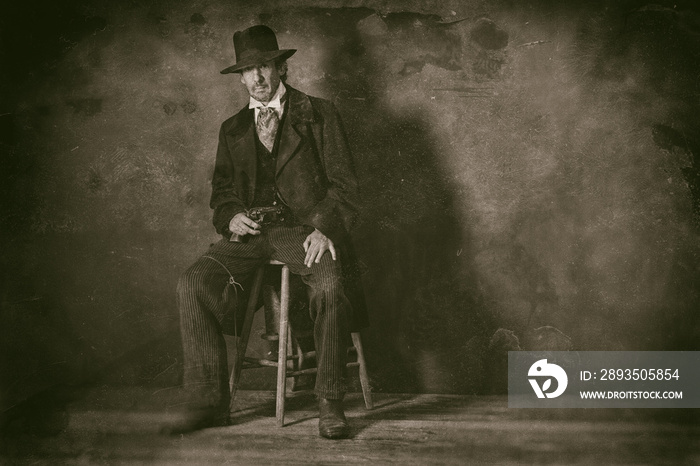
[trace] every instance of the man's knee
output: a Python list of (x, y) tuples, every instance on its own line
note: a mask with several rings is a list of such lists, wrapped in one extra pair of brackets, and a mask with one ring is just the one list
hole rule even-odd
[(311, 288), (317, 289), (321, 292), (326, 293), (342, 292), (343, 281), (341, 268), (339, 262), (332, 259), (330, 253), (326, 253), (318, 264), (314, 264), (311, 269), (313, 276), (310, 284)]
[(312, 276), (308, 284), (313, 291), (325, 295), (330, 295), (343, 292), (343, 283), (341, 270), (332, 259), (324, 257), (319, 264), (312, 265)]

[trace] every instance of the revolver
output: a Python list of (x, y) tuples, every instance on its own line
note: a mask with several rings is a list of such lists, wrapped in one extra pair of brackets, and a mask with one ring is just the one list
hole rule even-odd
[[(255, 207), (245, 210), (246, 216), (260, 225), (263, 226), (273, 223), (283, 222), (284, 220), (283, 214), (284, 210), (283, 206), (279, 205), (280, 206), (260, 207)], [(246, 242), (248, 235), (240, 235), (232, 234), (230, 241), (233, 242)]]

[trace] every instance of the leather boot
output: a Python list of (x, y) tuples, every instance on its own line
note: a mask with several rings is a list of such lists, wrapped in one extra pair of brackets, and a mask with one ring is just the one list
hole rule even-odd
[(342, 400), (331, 400), (323, 398), (319, 400), (319, 432), (320, 436), (331, 439), (336, 439), (347, 438), (350, 433), (350, 428), (343, 410)]

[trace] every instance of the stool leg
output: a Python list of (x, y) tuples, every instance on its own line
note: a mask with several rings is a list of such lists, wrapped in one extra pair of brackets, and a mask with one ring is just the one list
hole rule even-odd
[(229, 410), (231, 410), (233, 405), (233, 401), (240, 382), (242, 368), (244, 363), (249, 338), (259, 295), (262, 284), (264, 273), (264, 267), (259, 267), (256, 273), (249, 298), (243, 325), (241, 332), (238, 336), (236, 356), (233, 362), (229, 384), (231, 394)]
[(289, 268), (285, 264), (282, 268), (281, 291), (280, 296), (280, 325), (279, 329), (278, 370), (276, 402), (277, 427), (284, 427), (284, 410), (286, 391), (287, 349), (288, 351), (289, 325), (288, 319), (289, 317)]
[(359, 332), (351, 332), (352, 341), (357, 353), (357, 358), (359, 365), (359, 372), (360, 380), (366, 407), (366, 409), (371, 410), (373, 409), (373, 405), (368, 374), (367, 372), (363, 349)]

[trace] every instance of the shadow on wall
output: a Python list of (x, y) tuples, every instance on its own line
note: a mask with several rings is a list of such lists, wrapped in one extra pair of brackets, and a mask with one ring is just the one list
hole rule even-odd
[[(359, 256), (366, 265), (364, 280), (370, 311), (371, 325), (366, 334), (369, 341), (365, 343), (375, 387), (387, 391), (455, 392), (476, 392), (481, 390), (484, 341), (490, 326), (481, 306), (474, 278), (464, 266), (470, 260), (469, 231), (455, 211), (453, 188), (440, 165), (439, 148), (429, 116), (419, 108), (398, 112), (385, 99), (387, 90), (408, 75), (419, 72), (428, 63), (451, 70), (459, 66), (460, 40), (446, 33), (444, 25), (436, 24), (438, 17), (409, 13), (388, 14), (381, 19), (370, 9), (317, 10), (313, 9), (274, 14), (261, 18), (275, 30), (296, 29), (325, 38), (320, 44), (330, 47), (325, 53), (323, 91), (334, 100), (342, 115), (354, 154), (364, 201), (361, 223), (354, 235)], [(414, 50), (415, 58), (397, 63), (378, 63), (368, 48), (376, 48), (388, 31), (406, 41), (405, 47)]]

